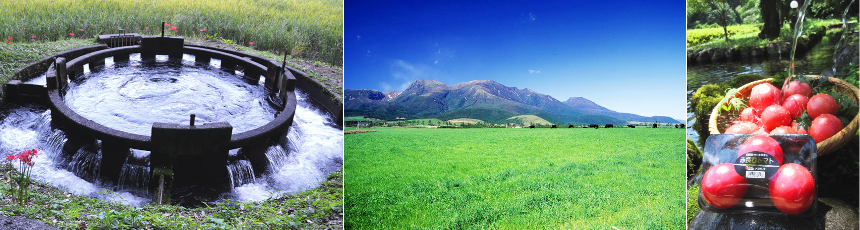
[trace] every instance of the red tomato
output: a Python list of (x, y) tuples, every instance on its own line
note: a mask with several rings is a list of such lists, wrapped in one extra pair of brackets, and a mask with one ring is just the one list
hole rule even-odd
[(784, 213), (789, 214), (800, 214), (809, 208), (813, 202), (816, 190), (814, 178), (806, 168), (798, 164), (792, 163), (787, 163), (779, 168), (776, 174), (770, 179), (769, 186), (769, 194), (775, 207)]
[(742, 177), (735, 172), (734, 164), (730, 163), (723, 163), (712, 167), (706, 171), (701, 182), (701, 189), (704, 199), (712, 206), (719, 209), (724, 209), (732, 207), (740, 201), (746, 193), (748, 185), (746, 178)]
[(766, 130), (765, 127), (761, 126), (760, 127), (760, 128), (751, 134), (760, 135), (765, 135), (769, 133), (769, 130)]
[(790, 125), (792, 120), (791, 117), (791, 113), (785, 108), (780, 105), (771, 105), (765, 109), (762, 113), (761, 118), (765, 130), (771, 130), (777, 127)]
[(742, 144), (740, 148), (738, 153), (738, 157), (746, 153), (757, 151), (766, 153), (773, 156), (781, 166), (783, 162), (783, 152), (778, 142), (774, 139), (765, 135), (758, 135), (749, 138)]
[(782, 106), (789, 111), (791, 115), (791, 119), (794, 119), (802, 115), (803, 111), (805, 111), (807, 106), (808, 98), (802, 95), (798, 94), (793, 94), (785, 99)]
[(751, 92), (749, 101), (749, 105), (754, 108), (756, 112), (760, 113), (770, 105), (778, 104), (782, 104), (782, 94), (779, 89), (778, 89), (769, 83), (764, 83), (754, 86)]
[(797, 131), (788, 126), (781, 126), (774, 129), (769, 133), (771, 134), (797, 134)]
[(797, 81), (791, 81), (787, 86), (783, 86), (783, 96), (784, 98), (788, 98), (789, 96), (798, 94), (804, 96), (808, 98), (812, 96), (812, 91), (810, 86), (806, 83), (801, 82)]
[(820, 143), (834, 135), (840, 131), (844, 128), (840, 120), (836, 117), (830, 114), (823, 114), (813, 120), (809, 128), (809, 135), (815, 139), (817, 143)]
[(748, 122), (752, 122), (753, 123), (757, 122), (759, 118), (758, 117), (755, 113), (753, 108), (752, 107), (748, 107), (748, 108), (743, 109), (739, 117), (740, 119), (740, 121)]
[(809, 99), (807, 103), (807, 112), (811, 119), (817, 118), (820, 114), (830, 114), (835, 115), (838, 111), (838, 106), (836, 102), (830, 95), (824, 94), (817, 94)]
[(735, 124), (727, 128), (724, 133), (727, 134), (751, 134), (760, 128), (756, 124), (749, 122), (741, 122), (736, 124)]

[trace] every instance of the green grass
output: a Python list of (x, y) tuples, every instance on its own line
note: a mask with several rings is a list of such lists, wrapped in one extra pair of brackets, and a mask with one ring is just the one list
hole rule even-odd
[(226, 40), (241, 45), (248, 45), (257, 49), (281, 53), (285, 50), (293, 56), (322, 61), (342, 66), (343, 46), (343, 0), (286, 0), (270, 1), (254, 0), (250, 1), (230, 0), (190, 1), (184, 0), (138, 1), (105, 0), (101, 1), (66, 0), (1, 0), (0, 6), (0, 34), (2, 38), (13, 37), (12, 42), (28, 42), (34, 34), (37, 41), (60, 40), (71, 37), (82, 38), (92, 38), (96, 35), (114, 33), (120, 28), (124, 28), (129, 33), (138, 33), (148, 35), (161, 35), (161, 21), (176, 26), (178, 33), (168, 32), (164, 35), (172, 35)]
[[(259, 202), (220, 202), (216, 205), (191, 209), (178, 206), (164, 205), (148, 205), (139, 208), (123, 205), (119, 203), (72, 194), (56, 187), (41, 183), (30, 185), (37, 191), (31, 196), (30, 205), (21, 207), (11, 202), (11, 197), (8, 193), (9, 183), (0, 183), (0, 215), (9, 216), (20, 216), (37, 220), (62, 229), (231, 229), (307, 229), (340, 228), (343, 217), (343, 174), (341, 169), (331, 175), (319, 187), (297, 194), (275, 197)], [(0, 168), (0, 179), (6, 182), (5, 174), (13, 169), (3, 164)], [(113, 196), (109, 189), (102, 194)]]
[[(760, 33), (761, 24), (756, 24), (752, 25), (749, 24), (745, 25), (728, 26), (730, 36), (728, 43), (723, 37), (723, 28), (687, 29), (687, 48), (693, 50), (698, 50), (710, 48), (733, 48), (756, 47), (761, 47), (771, 42), (771, 40), (765, 39), (760, 39), (756, 36)], [(834, 24), (841, 22), (836, 19), (817, 19), (811, 18), (805, 21), (803, 34), (808, 35), (814, 33), (824, 32), (822, 27)], [(790, 26), (786, 24), (781, 28), (780, 37), (775, 40), (788, 41), (794, 40), (791, 32), (794, 25)]]
[(623, 229), (680, 229), (685, 227), (684, 154), (684, 129), (437, 129), (377, 128), (378, 132), (345, 136), (345, 144), (346, 204), (346, 227), (360, 229), (488, 229), (560, 229), (608, 229), (613, 226)]
[(18, 43), (0, 44), (0, 83), (5, 83), (11, 80), (16, 80), (11, 78), (15, 71), (26, 66), (30, 63), (59, 52), (97, 44), (91, 39), (69, 39), (50, 42)]

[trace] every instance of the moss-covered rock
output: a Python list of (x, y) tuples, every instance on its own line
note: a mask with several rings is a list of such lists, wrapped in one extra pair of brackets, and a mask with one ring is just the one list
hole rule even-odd
[(687, 181), (696, 174), (700, 168), (702, 161), (703, 155), (693, 140), (687, 137), (686, 151), (687, 155)]
[(690, 100), (690, 107), (696, 120), (692, 126), (692, 129), (698, 133), (699, 137), (699, 145), (703, 144), (705, 140), (709, 137), (708, 124), (711, 110), (718, 104), (724, 95), (726, 89), (723, 85), (709, 84), (698, 89), (693, 95)]
[(686, 199), (687, 207), (687, 223), (690, 223), (694, 216), (699, 212), (700, 208), (698, 204), (698, 199), (699, 187), (697, 186), (693, 186), (689, 188), (688, 187)]

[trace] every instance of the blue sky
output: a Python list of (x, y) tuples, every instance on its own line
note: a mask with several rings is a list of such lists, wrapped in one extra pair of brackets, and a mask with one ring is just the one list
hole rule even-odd
[(686, 116), (685, 1), (669, 3), (650, 1), (481, 1), (471, 2), (449, 1), (345, 1), (345, 89), (404, 90), (414, 80), (436, 80), (450, 85), (473, 80), (493, 80), (510, 87), (527, 88), (563, 101), (571, 97), (584, 97), (612, 110), (648, 116), (669, 116), (682, 121)]

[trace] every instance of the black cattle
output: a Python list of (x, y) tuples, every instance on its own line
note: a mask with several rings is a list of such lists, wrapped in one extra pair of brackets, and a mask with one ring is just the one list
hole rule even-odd
[(595, 124), (591, 124), (587, 127), (592, 128), (598, 129), (599, 127), (599, 125)]
[(679, 126), (680, 125), (676, 124), (675, 123), (674, 128), (679, 128)]
[(681, 128), (685, 128), (685, 124), (680, 124), (679, 127)]
[(574, 126), (573, 125), (569, 125), (568, 128), (574, 128)]
[(535, 128), (535, 126), (533, 125), (531, 125), (527, 127), (534, 129), (532, 128)]
[(612, 124), (605, 124), (605, 126), (603, 127), (608, 128), (612, 128), (615, 126)]
[(557, 125), (552, 125), (551, 128), (557, 128)]
[(628, 124), (627, 127), (632, 128), (636, 128), (636, 126)]
[(655, 123), (656, 124), (652, 124), (652, 128), (657, 128), (657, 124)]

